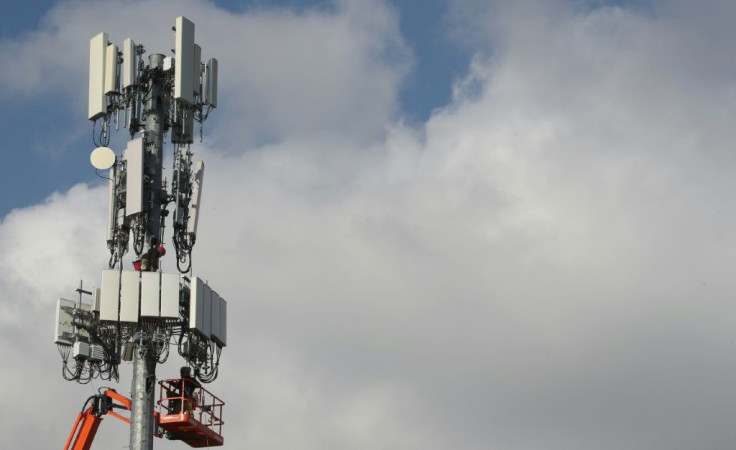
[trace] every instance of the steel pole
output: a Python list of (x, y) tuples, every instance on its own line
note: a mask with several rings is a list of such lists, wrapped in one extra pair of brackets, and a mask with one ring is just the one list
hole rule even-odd
[[(162, 183), (162, 154), (164, 126), (168, 111), (167, 97), (162, 95), (165, 76), (163, 69), (164, 56), (159, 54), (149, 55), (149, 89), (146, 102), (144, 172), (151, 182), (146, 192), (143, 214), (148, 218), (143, 251), (147, 252), (156, 242), (161, 243), (161, 206), (163, 202)], [(157, 361), (156, 348), (152, 335), (145, 332), (139, 324), (134, 353), (131, 393), (132, 406), (131, 411), (130, 450), (152, 450), (154, 434), (155, 429), (154, 418), (154, 408), (156, 380), (155, 370)]]
[(155, 371), (156, 359), (152, 348), (139, 341), (136, 345), (133, 357), (133, 373), (131, 401), (132, 399), (130, 434), (130, 450), (153, 450), (153, 434), (155, 430), (154, 415), (155, 386), (156, 382)]
[(150, 91), (146, 103), (145, 142), (146, 151), (144, 173), (146, 173), (151, 181), (147, 206), (144, 208), (148, 214), (148, 227), (146, 231), (146, 238), (144, 251), (151, 246), (151, 238), (155, 237), (160, 243), (161, 235), (161, 206), (164, 201), (162, 187), (163, 138), (165, 123), (169, 107), (166, 96), (162, 95), (166, 75), (163, 71), (164, 55), (154, 54), (149, 56), (149, 67), (151, 76), (150, 85)]

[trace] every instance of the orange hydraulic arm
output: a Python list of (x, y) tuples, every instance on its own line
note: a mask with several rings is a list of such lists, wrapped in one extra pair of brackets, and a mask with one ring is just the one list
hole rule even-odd
[[(172, 379), (160, 381), (162, 392), (158, 403), (161, 411), (154, 411), (154, 436), (180, 440), (193, 447), (202, 447), (223, 446), (224, 439), (221, 433), (222, 425), (222, 408), (225, 403), (191, 379)], [(111, 389), (106, 389), (102, 393), (89, 397), (77, 417), (65, 445), (64, 450), (89, 450), (105, 414), (110, 415), (130, 424), (131, 419), (115, 412), (114, 408), (131, 411), (133, 401)]]
[[(115, 391), (111, 389), (107, 389), (104, 393), (90, 397), (85, 403), (82, 413), (80, 412), (73, 426), (64, 448), (66, 450), (89, 450), (98, 428), (102, 420), (103, 415), (108, 414), (117, 418), (129, 424), (131, 420), (113, 411), (113, 408), (117, 408), (131, 410), (131, 400), (119, 394)], [(84, 409), (91, 402), (90, 406)]]

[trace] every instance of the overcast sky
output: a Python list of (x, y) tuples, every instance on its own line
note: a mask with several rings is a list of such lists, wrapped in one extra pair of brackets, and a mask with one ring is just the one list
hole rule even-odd
[[(91, 124), (86, 120), (88, 39), (103, 30), (117, 43), (130, 36), (153, 52), (169, 53), (175, 16), (191, 18), (204, 56), (220, 59), (220, 102), (194, 151), (207, 165), (194, 267), (229, 302), (229, 335), (218, 380), (209, 387), (226, 401), (224, 436), (229, 448), (259, 449), (679, 450), (734, 448), (736, 412), (736, 126), (736, 3), (729, 1), (464, 0), (429, 2), (389, 0), (213, 2), (79, 0), (35, 3), (4, 15), (0, 44), (0, 98), (3, 102), (2, 221), (0, 225), (0, 349), (3, 359), (0, 431), (6, 448), (53, 448), (61, 446), (84, 400), (106, 382), (82, 386), (64, 381), (52, 334), (56, 298), (71, 296), (80, 279), (95, 286), (107, 261), (105, 240), (106, 187), (89, 166)], [(109, 417), (98, 434), (97, 448), (126, 448), (128, 427)], [(156, 371), (160, 379), (175, 376), (182, 361), (174, 356)], [(117, 390), (129, 394), (131, 366), (125, 363)], [(182, 442), (156, 441), (156, 448), (182, 448)], [(117, 152), (124, 147), (125, 131), (113, 143)], [(164, 271), (175, 272), (174, 261), (163, 260)]]

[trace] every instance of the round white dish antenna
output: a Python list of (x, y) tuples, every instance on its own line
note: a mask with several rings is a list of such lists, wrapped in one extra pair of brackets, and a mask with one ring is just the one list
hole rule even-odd
[(116, 158), (113, 150), (107, 147), (99, 147), (91, 152), (90, 159), (91, 163), (96, 169), (103, 170), (111, 168), (114, 164)]

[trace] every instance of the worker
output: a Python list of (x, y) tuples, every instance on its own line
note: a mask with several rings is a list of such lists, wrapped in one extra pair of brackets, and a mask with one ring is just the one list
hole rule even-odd
[(182, 383), (184, 402), (184, 408), (182, 412), (189, 414), (192, 414), (194, 405), (198, 402), (195, 395), (196, 390), (202, 386), (195, 378), (191, 376), (191, 367), (185, 366), (180, 368), (180, 375)]
[(166, 250), (164, 246), (161, 245), (159, 246), (152, 245), (150, 249), (137, 261), (133, 263), (136, 270), (145, 271), (157, 271), (159, 267), (159, 259), (166, 254)]
[(177, 386), (171, 386), (175, 389), (167, 389), (166, 395), (169, 400), (168, 403), (168, 414), (180, 414), (182, 406), (181, 395)]

